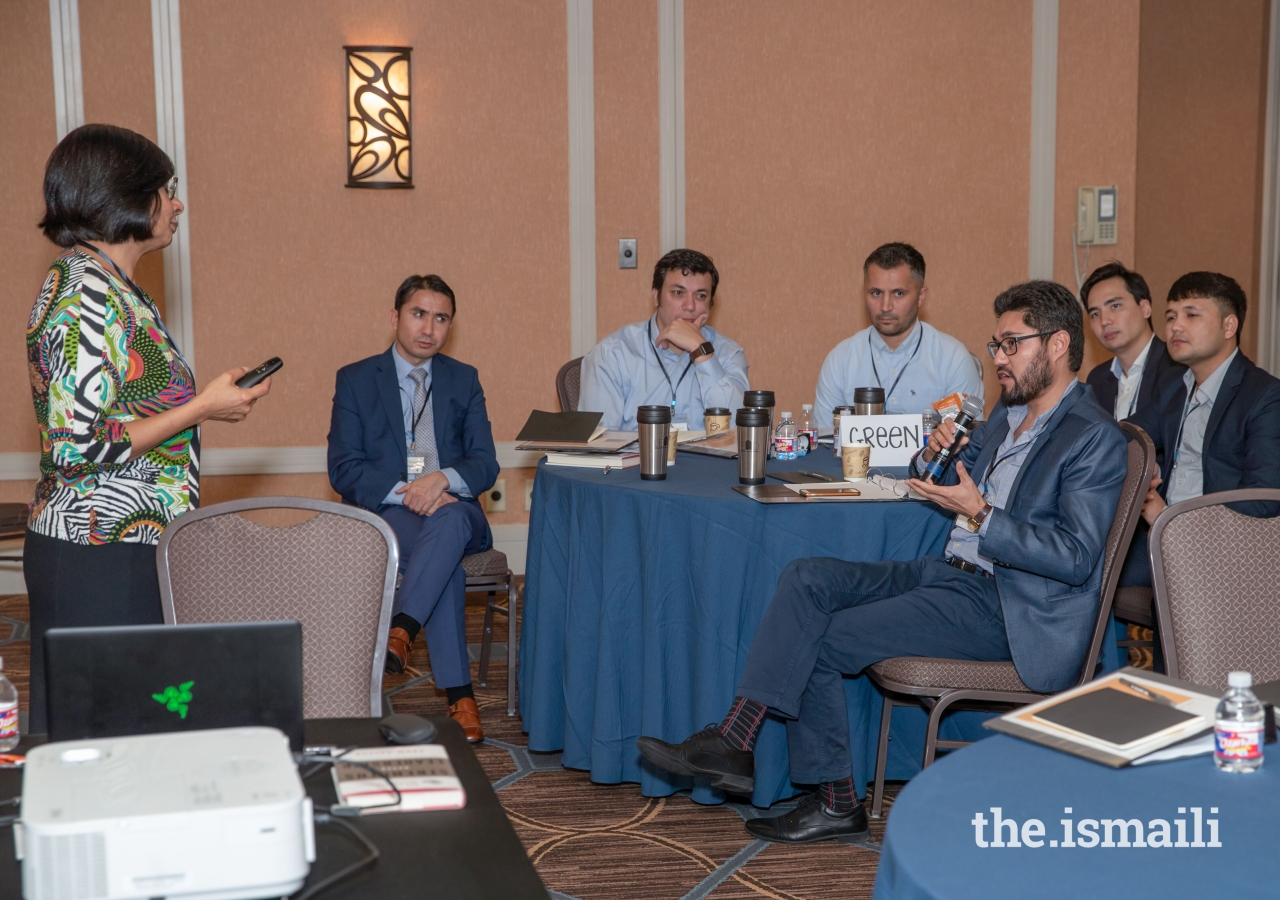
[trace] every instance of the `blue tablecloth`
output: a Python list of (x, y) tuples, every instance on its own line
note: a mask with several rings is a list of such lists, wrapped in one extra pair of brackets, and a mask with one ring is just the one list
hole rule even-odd
[[(677, 741), (725, 715), (749, 649), (782, 569), (794, 559), (821, 555), (853, 560), (912, 559), (941, 549), (953, 519), (931, 505), (913, 501), (772, 505), (759, 504), (731, 490), (737, 482), (737, 462), (682, 453), (665, 481), (641, 482), (638, 468), (609, 471), (539, 465), (535, 483), (530, 524), (519, 669), (520, 707), (531, 750), (563, 750), (564, 765), (588, 770), (597, 783), (639, 782), (645, 795), (662, 796), (694, 785), (643, 764), (634, 743), (641, 734)], [(873, 775), (882, 697), (864, 676), (845, 680), (857, 784), (864, 785)], [(788, 778), (785, 726), (781, 720), (769, 720), (757, 744), (755, 805), (767, 806), (798, 791)], [(923, 711), (906, 707), (895, 710), (888, 768), (889, 778), (909, 778), (919, 770), (925, 719)], [(962, 711), (943, 721), (944, 737), (971, 741), (991, 735), (979, 724), (988, 714)], [(770, 472), (796, 468), (838, 474), (838, 460), (827, 449), (793, 462), (770, 461)], [(701, 783), (693, 792), (697, 802), (721, 802), (724, 796)]]
[[(1260, 771), (1246, 775), (1220, 772), (1208, 756), (1116, 770), (1003, 735), (948, 754), (906, 786), (891, 809), (874, 895), (875, 900), (922, 900), (926, 898), (1055, 897), (1248, 898), (1273, 897), (1280, 891), (1280, 857), (1275, 851), (1280, 831), (1275, 802), (1280, 798), (1280, 760), (1271, 760)], [(975, 814), (984, 816), (982, 840), (992, 843), (993, 806), (1018, 824), (1020, 844), (1023, 824), (1037, 818), (1045, 826), (1042, 847), (979, 847)], [(1197, 809), (1201, 822), (1200, 840), (1212, 842), (1211, 820), (1216, 820), (1219, 847), (1124, 847), (1122, 842), (1136, 843), (1133, 822), (1123, 836), (1115, 825), (1109, 833), (1113, 847), (1102, 846), (1109, 834), (1101, 820), (1140, 820), (1144, 839), (1161, 841), (1159, 820), (1167, 821), (1172, 843), (1178, 840), (1178, 819), (1184, 822), (1186, 843), (1194, 844)], [(1089, 818), (1100, 839), (1090, 847), (1080, 846), (1080, 826)], [(1064, 819), (1070, 820), (1075, 847), (1063, 847)], [(1001, 828), (1001, 840), (1008, 844), (1010, 828)]]

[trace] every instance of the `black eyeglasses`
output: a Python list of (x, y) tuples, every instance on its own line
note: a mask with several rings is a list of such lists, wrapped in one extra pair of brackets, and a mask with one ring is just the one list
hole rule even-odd
[(1042, 338), (1056, 333), (1056, 331), (1049, 331), (1032, 334), (1005, 338), (999, 341), (992, 341), (987, 343), (987, 348), (991, 357), (994, 359), (997, 349), (1002, 350), (1008, 358), (1016, 354), (1019, 342), (1033, 338)]
[(179, 180), (178, 176), (174, 176), (168, 183), (165, 188), (168, 199), (173, 200), (176, 196), (178, 188)]

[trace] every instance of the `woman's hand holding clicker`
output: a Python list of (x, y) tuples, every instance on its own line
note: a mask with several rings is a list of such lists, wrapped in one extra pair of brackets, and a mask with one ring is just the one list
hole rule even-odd
[(201, 390), (192, 402), (199, 404), (202, 419), (229, 422), (239, 422), (246, 418), (257, 400), (269, 393), (271, 381), (270, 376), (254, 387), (246, 389), (237, 387), (235, 382), (251, 370), (246, 367), (236, 367), (218, 376)]

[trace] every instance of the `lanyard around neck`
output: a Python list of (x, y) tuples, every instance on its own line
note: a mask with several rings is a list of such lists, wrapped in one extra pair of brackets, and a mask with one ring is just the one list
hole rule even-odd
[(676, 384), (672, 384), (671, 379), (658, 353), (654, 340), (652, 318), (647, 324), (648, 341), (660, 368), (672, 392), (672, 397), (670, 402), (671, 408), (675, 410), (678, 389), (694, 364), (693, 358), (691, 353), (689, 361)]
[(1181, 442), (1189, 415), (1205, 405), (1207, 401), (1200, 401), (1192, 405), (1195, 395), (1199, 392), (1200, 386), (1195, 385), (1193, 390), (1189, 391), (1188, 397), (1184, 404), (1184, 410), (1174, 445), (1173, 464), (1170, 470), (1170, 475), (1177, 466), (1181, 448)]
[[(920, 330), (916, 346), (893, 383), (886, 393), (886, 402), (889, 400), (911, 362), (919, 351), (923, 338), (923, 329), (921, 323), (916, 323)], [(868, 341), (873, 369), (876, 380), (877, 386), (883, 388), (876, 364), (874, 347), (871, 340), (871, 334), (868, 332)]]

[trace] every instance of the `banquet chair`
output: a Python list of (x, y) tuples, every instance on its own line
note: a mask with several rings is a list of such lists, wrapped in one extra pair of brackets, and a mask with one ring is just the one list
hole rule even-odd
[[(932, 765), (938, 749), (957, 749), (971, 742), (938, 739), (942, 718), (958, 702), (970, 707), (1025, 705), (1048, 696), (1030, 689), (1021, 680), (1012, 661), (993, 662), (921, 657), (895, 657), (873, 664), (865, 672), (884, 694), (871, 811), (872, 818), (881, 816), (892, 712), (896, 706), (923, 706), (929, 713), (922, 767)], [(1093, 678), (1104, 639), (1110, 634), (1111, 605), (1122, 565), (1138, 521), (1147, 490), (1156, 467), (1156, 452), (1150, 437), (1139, 427), (1123, 421), (1120, 426), (1127, 439), (1128, 469), (1117, 508), (1104, 550), (1102, 586), (1092, 636), (1077, 683), (1084, 684)]]
[(580, 388), (582, 356), (565, 363), (556, 374), (556, 389), (562, 412), (572, 412), (577, 410)]
[[(382, 716), (382, 676), (399, 558), (397, 539), (385, 521), (371, 512), (348, 505), (297, 497), (262, 497), (217, 504), (189, 512), (175, 519), (163, 532), (157, 550), (157, 565), (165, 624), (297, 620), (303, 625), (303, 714), (308, 718)], [(259, 524), (239, 514), (259, 510), (293, 510), (316, 514), (303, 521), (281, 527)]]
[(1280, 609), (1275, 602), (1275, 552), (1280, 543), (1280, 517), (1256, 518), (1233, 511), (1226, 504), (1247, 501), (1280, 502), (1280, 489), (1249, 488), (1211, 494), (1169, 505), (1155, 520), (1149, 541), (1158, 622), (1167, 675), (1222, 691), (1227, 687), (1227, 674), (1235, 670), (1250, 671), (1256, 684), (1280, 678)]
[[(507, 714), (514, 717), (516, 710), (517, 604), (517, 592), (513, 575), (504, 552), (494, 548), (462, 558), (462, 565), (466, 574), (466, 590), (471, 591), (482, 591), (488, 594), (480, 655), (479, 682), (482, 687), (486, 685), (492, 646), (492, 636), (495, 613), (507, 618)], [(496, 598), (500, 590), (506, 594), (506, 606), (501, 605)]]

